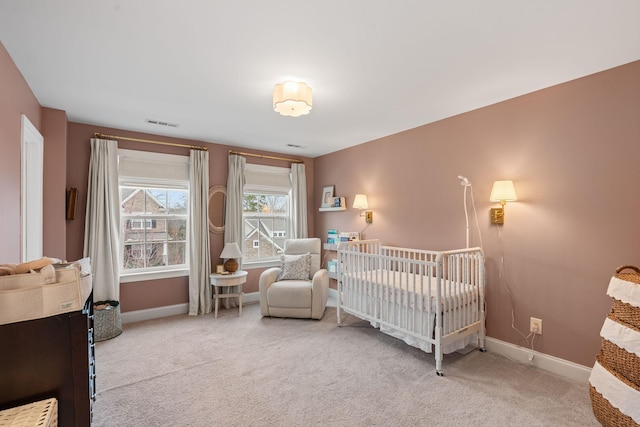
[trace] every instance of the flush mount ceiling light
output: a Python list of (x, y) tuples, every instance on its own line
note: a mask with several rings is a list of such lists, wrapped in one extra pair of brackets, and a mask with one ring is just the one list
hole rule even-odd
[(274, 110), (282, 115), (287, 116), (296, 117), (308, 114), (312, 107), (312, 89), (307, 84), (300, 82), (287, 81), (282, 83), (276, 84), (273, 91), (273, 106)]

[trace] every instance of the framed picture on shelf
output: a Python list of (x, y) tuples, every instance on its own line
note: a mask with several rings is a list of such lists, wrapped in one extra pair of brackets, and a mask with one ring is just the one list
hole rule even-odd
[(334, 194), (334, 186), (326, 186), (323, 188), (322, 195), (322, 200), (321, 207), (332, 207), (334, 202), (333, 198)]

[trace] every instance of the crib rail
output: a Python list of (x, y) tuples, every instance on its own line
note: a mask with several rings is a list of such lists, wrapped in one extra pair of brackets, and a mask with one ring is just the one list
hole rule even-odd
[(444, 252), (439, 255), (442, 264), (441, 293), (448, 297), (443, 299), (443, 312), (453, 311), (456, 315), (450, 316), (443, 316), (443, 334), (448, 334), (461, 329), (477, 321), (484, 320), (484, 294), (485, 288), (484, 259), (481, 249), (475, 247), (474, 250), (463, 250)]
[(385, 246), (380, 245), (378, 241), (351, 242), (338, 248), (338, 303), (337, 308), (338, 324), (341, 325), (341, 310), (371, 322), (374, 326), (428, 352), (432, 351), (435, 344), (437, 369), (440, 373), (443, 347), (474, 332), (480, 332), (480, 346), (484, 348), (484, 259), (481, 249), (475, 248), (442, 252)]

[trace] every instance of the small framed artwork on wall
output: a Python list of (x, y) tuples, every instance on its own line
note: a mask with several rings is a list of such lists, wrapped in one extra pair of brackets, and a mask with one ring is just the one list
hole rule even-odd
[(322, 200), (321, 207), (332, 207), (333, 205), (334, 186), (326, 186), (323, 188), (322, 195)]
[(71, 188), (67, 191), (66, 198), (66, 220), (75, 220), (75, 215), (77, 195), (77, 188)]

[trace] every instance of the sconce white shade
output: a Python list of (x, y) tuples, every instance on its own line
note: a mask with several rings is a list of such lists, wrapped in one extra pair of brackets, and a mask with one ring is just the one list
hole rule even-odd
[(312, 89), (306, 84), (302, 82), (297, 82), (287, 81), (287, 82), (276, 84), (273, 91), (273, 106), (274, 110), (282, 115), (287, 116), (296, 117), (308, 114), (312, 107)]
[(489, 200), (492, 202), (496, 202), (517, 201), (517, 196), (515, 190), (514, 183), (510, 180), (503, 180), (501, 181), (495, 181), (493, 184)]
[(353, 204), (353, 208), (362, 209), (368, 209), (368, 205), (367, 196), (362, 194), (356, 194), (354, 200)]
[(237, 243), (233, 242), (234, 243), (227, 243), (224, 248), (220, 255), (220, 258), (227, 259), (235, 258), (239, 258), (242, 257), (242, 253)]

